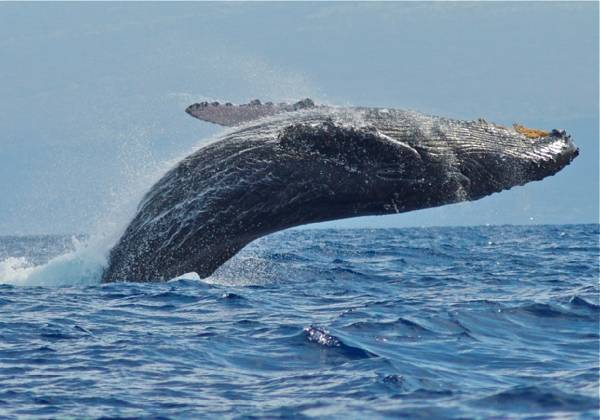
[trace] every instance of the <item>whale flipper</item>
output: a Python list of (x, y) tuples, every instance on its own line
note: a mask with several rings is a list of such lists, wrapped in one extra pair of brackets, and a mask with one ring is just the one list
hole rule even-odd
[(246, 104), (237, 105), (228, 102), (224, 104), (217, 102), (208, 102), (194, 103), (186, 108), (186, 112), (190, 115), (201, 120), (229, 127), (236, 126), (251, 121), (270, 116), (286, 112), (290, 112), (315, 107), (314, 103), (311, 99), (307, 98), (292, 104), (283, 103), (275, 104), (271, 102), (262, 103), (256, 99)]

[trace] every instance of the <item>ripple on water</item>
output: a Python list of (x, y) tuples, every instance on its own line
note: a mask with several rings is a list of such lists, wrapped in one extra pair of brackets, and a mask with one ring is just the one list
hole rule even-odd
[[(208, 279), (181, 278), (162, 284), (130, 283), (27, 287), (0, 284), (0, 417), (164, 417), (168, 418), (223, 417), (405, 417), (454, 418), (584, 417), (597, 418), (598, 408), (600, 318), (598, 225), (562, 226), (328, 230), (293, 230), (266, 237), (246, 247), (237, 257)], [(0, 238), (0, 258), (21, 258), (37, 265), (65, 251), (71, 239)]]

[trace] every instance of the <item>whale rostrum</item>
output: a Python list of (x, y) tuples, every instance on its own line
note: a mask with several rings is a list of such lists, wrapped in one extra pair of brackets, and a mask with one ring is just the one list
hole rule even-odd
[(418, 112), (384, 108), (345, 108), (317, 105), (307, 99), (293, 104), (277, 104), (254, 101), (243, 105), (204, 103), (191, 105), (185, 111), (199, 119), (231, 127), (221, 138), (197, 150), (166, 173), (142, 199), (135, 216), (110, 254), (102, 281), (163, 281), (191, 271), (205, 278), (251, 241), (267, 234), (302, 224), (359, 216), (399, 213), (480, 198), (519, 185), (553, 175), (571, 162), (579, 153), (566, 131), (529, 129), (521, 125), (506, 127), (482, 120), (466, 121), (426, 115)]

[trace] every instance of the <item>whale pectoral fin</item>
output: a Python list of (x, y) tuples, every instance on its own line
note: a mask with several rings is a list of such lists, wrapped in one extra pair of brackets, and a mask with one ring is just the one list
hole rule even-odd
[(195, 103), (186, 108), (186, 112), (190, 115), (201, 120), (229, 127), (236, 126), (251, 121), (285, 112), (290, 112), (315, 107), (314, 102), (308, 98), (293, 104), (282, 103), (278, 104), (274, 104), (271, 102), (262, 103), (258, 100), (254, 100), (246, 104), (236, 105), (229, 103), (221, 104), (217, 102), (208, 103), (208, 102)]

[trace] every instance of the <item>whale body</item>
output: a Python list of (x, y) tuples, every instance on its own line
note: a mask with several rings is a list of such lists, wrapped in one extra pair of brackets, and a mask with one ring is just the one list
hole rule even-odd
[(505, 127), (482, 120), (464, 121), (420, 114), (416, 112), (382, 108), (342, 108), (316, 105), (309, 99), (291, 105), (254, 102), (244, 105), (209, 103), (194, 104), (186, 110), (191, 115), (206, 121), (237, 128), (227, 132), (218, 140), (201, 148), (180, 162), (152, 187), (139, 204), (137, 213), (110, 254), (102, 281), (164, 281), (190, 271), (206, 278), (248, 243), (267, 234), (302, 224), (359, 216), (399, 213), (479, 198), (555, 174), (578, 156), (578, 150), (564, 131), (554, 130), (548, 132), (519, 126)]

